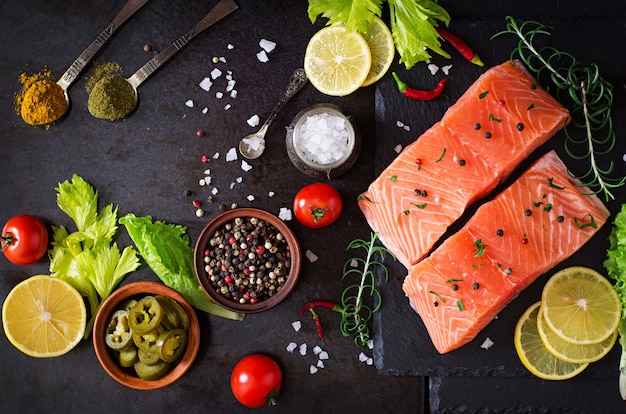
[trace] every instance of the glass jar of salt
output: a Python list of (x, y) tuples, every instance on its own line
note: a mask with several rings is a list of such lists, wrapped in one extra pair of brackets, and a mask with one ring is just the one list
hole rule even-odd
[(286, 145), (288, 156), (296, 168), (307, 175), (316, 178), (335, 178), (347, 172), (355, 163), (360, 153), (361, 147), (361, 138), (357, 127), (352, 121), (352, 117), (345, 114), (337, 105), (323, 103), (314, 105), (301, 111), (293, 120), (287, 128)]

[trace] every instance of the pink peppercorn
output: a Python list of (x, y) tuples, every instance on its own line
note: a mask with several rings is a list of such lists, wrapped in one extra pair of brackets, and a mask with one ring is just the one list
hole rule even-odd
[(199, 200), (195, 199), (192, 202), (193, 206), (197, 208), (199, 208), (201, 206), (201, 202)]
[(522, 244), (527, 244), (529, 242), (528, 238), (524, 237), (521, 241)]
[(263, 246), (258, 246), (256, 249), (256, 253), (260, 255), (264, 254), (265, 252), (265, 247)]
[(205, 136), (205, 132), (202, 130), (198, 130), (196, 134), (199, 137), (203, 137)]
[(204, 155), (201, 158), (201, 162), (203, 163), (207, 163), (209, 160), (208, 156)]

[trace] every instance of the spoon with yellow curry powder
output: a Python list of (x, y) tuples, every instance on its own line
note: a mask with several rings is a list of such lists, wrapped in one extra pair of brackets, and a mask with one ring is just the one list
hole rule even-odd
[(149, 0), (129, 0), (113, 20), (99, 35), (78, 57), (56, 83), (49, 79), (41, 79), (33, 83), (23, 94), (21, 106), (21, 115), (25, 122), (32, 125), (40, 125), (49, 124), (57, 120), (68, 110), (70, 101), (67, 90), (82, 70), (104, 44), (121, 25), (145, 4)]
[(190, 31), (183, 35), (154, 57), (127, 79), (118, 74), (108, 75), (99, 80), (91, 90), (88, 100), (88, 110), (95, 117), (100, 119), (115, 120), (123, 118), (127, 115), (136, 107), (138, 100), (137, 88), (153, 73), (179, 50), (198, 34), (211, 26), (238, 8), (237, 3), (233, 0), (222, 0)]

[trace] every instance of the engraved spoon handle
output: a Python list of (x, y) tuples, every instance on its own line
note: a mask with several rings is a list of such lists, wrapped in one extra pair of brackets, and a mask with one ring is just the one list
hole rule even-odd
[(196, 26), (187, 33), (183, 35), (162, 51), (134, 73), (128, 80), (135, 90), (142, 83), (155, 71), (198, 34), (211, 26), (238, 8), (237, 3), (233, 0), (221, 0)]
[(287, 87), (283, 95), (259, 131), (259, 134), (264, 135), (271, 124), (278, 114), (293, 96), (295, 96), (306, 83), (307, 79), (304, 69), (298, 68), (292, 73)]
[(75, 60), (57, 82), (65, 92), (82, 70), (117, 29), (129, 18), (144, 5), (149, 1), (147, 0), (129, 0), (114, 19), (82, 53)]

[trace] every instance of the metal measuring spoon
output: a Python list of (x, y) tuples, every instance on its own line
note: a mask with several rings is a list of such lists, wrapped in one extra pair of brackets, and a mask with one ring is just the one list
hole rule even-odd
[(118, 14), (113, 20), (86, 49), (79, 55), (57, 82), (63, 93), (67, 105), (65, 111), (56, 118), (45, 123), (52, 122), (61, 117), (69, 107), (70, 100), (67, 91), (69, 87), (78, 76), (82, 70), (117, 29), (129, 18), (144, 5), (149, 1), (147, 0), (129, 0)]
[[(124, 114), (120, 114), (116, 119), (122, 118), (132, 111), (136, 107), (138, 100), (138, 87), (154, 72), (174, 55), (174, 54), (188, 43), (197, 35), (217, 22), (238, 8), (237, 3), (233, 0), (221, 0), (196, 26), (187, 33), (179, 38), (166, 48), (155, 56), (126, 80), (130, 85), (134, 93), (134, 101), (132, 106)], [(105, 77), (98, 82), (106, 81)], [(91, 114), (97, 117), (97, 114)]]
[(303, 68), (298, 68), (293, 73), (290, 78), (288, 85), (282, 97), (260, 129), (255, 133), (248, 135), (241, 139), (239, 146), (240, 153), (247, 159), (256, 159), (261, 156), (265, 148), (265, 137), (270, 125), (289, 100), (307, 83), (307, 77)]

